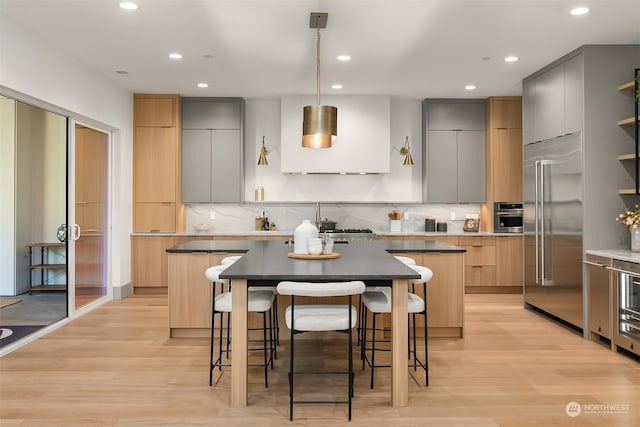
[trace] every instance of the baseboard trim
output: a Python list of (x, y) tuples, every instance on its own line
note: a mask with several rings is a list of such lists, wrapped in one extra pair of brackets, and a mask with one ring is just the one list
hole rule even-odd
[(128, 283), (121, 286), (113, 287), (113, 298), (116, 299), (122, 299), (126, 298), (132, 294), (132, 288), (131, 283)]

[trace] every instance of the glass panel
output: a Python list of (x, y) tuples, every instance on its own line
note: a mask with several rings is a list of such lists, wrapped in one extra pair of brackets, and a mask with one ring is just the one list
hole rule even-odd
[(80, 232), (80, 236), (75, 242), (75, 309), (81, 307), (107, 294), (106, 271), (106, 240), (105, 235), (107, 196), (108, 147), (109, 135), (103, 132), (80, 125), (75, 125), (75, 220)]
[[(0, 243), (0, 271), (4, 280), (0, 284), (0, 322), (3, 338), (0, 347), (40, 328), (64, 318), (68, 315), (67, 300), (67, 244), (58, 239), (58, 228), (67, 221), (67, 118), (9, 98), (0, 97), (0, 153), (3, 184), (0, 198), (2, 227)], [(5, 306), (8, 299), (12, 303)]]

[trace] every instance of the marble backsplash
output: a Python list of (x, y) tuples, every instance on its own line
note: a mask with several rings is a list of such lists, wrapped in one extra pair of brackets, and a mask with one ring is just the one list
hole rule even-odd
[[(389, 212), (396, 210), (405, 213), (400, 227), (402, 232), (417, 232), (424, 231), (425, 217), (429, 216), (448, 223), (448, 232), (461, 232), (466, 214), (480, 214), (480, 204), (426, 204), (422, 205), (410, 204), (380, 204), (320, 203), (321, 218), (337, 222), (337, 228), (367, 228), (379, 233), (390, 232)], [(211, 225), (210, 232), (227, 234), (238, 233), (249, 233), (254, 231), (255, 220), (263, 211), (271, 223), (275, 223), (278, 231), (291, 233), (305, 218), (314, 222), (316, 217), (316, 203), (310, 203), (267, 203), (248, 203), (246, 204), (193, 204), (187, 206), (186, 217), (186, 232), (195, 232), (194, 224), (206, 223)]]

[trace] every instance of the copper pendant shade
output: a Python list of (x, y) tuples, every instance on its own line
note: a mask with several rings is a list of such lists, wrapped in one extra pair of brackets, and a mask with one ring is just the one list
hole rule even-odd
[(320, 37), (319, 28), (326, 28), (328, 14), (312, 12), (310, 20), (310, 28), (315, 28), (317, 33), (317, 58), (316, 62), (317, 70), (317, 104), (305, 106), (303, 110), (303, 133), (302, 146), (308, 148), (330, 148), (334, 139), (337, 135), (337, 108), (332, 106), (320, 105)]

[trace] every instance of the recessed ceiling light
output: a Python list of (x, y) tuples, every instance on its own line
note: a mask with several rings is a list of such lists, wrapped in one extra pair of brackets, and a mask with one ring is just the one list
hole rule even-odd
[(128, 75), (128, 71), (124, 70), (115, 70), (114, 72), (119, 75), (124, 76)]
[(338, 174), (342, 175), (346, 175), (346, 172), (341, 172)]
[(119, 7), (126, 10), (137, 10), (139, 7), (136, 3), (132, 2), (120, 2)]
[(590, 12), (590, 9), (587, 7), (576, 7), (570, 11), (570, 14), (575, 16), (584, 15)]
[(506, 62), (515, 62), (519, 60), (519, 57), (515, 56), (508, 56), (504, 58), (505, 63)]
[(178, 53), (170, 53), (169, 56), (169, 58), (174, 59), (181, 59), (183, 58), (182, 54)]
[(206, 83), (199, 83), (198, 82), (197, 87), (202, 88), (207, 88), (209, 85)]
[(341, 61), (347, 61), (351, 60), (351, 56), (345, 54), (337, 56), (339, 57), (336, 58)]
[(359, 175), (366, 175), (366, 172), (360, 172)]
[(465, 86), (465, 89), (468, 90), (475, 90), (476, 88), (476, 86), (472, 84), (469, 84)]
[(301, 175), (307, 175), (307, 173), (305, 172), (301, 172)]
[(343, 87), (343, 85), (339, 84), (333, 84), (332, 87), (334, 89), (342, 89)]

